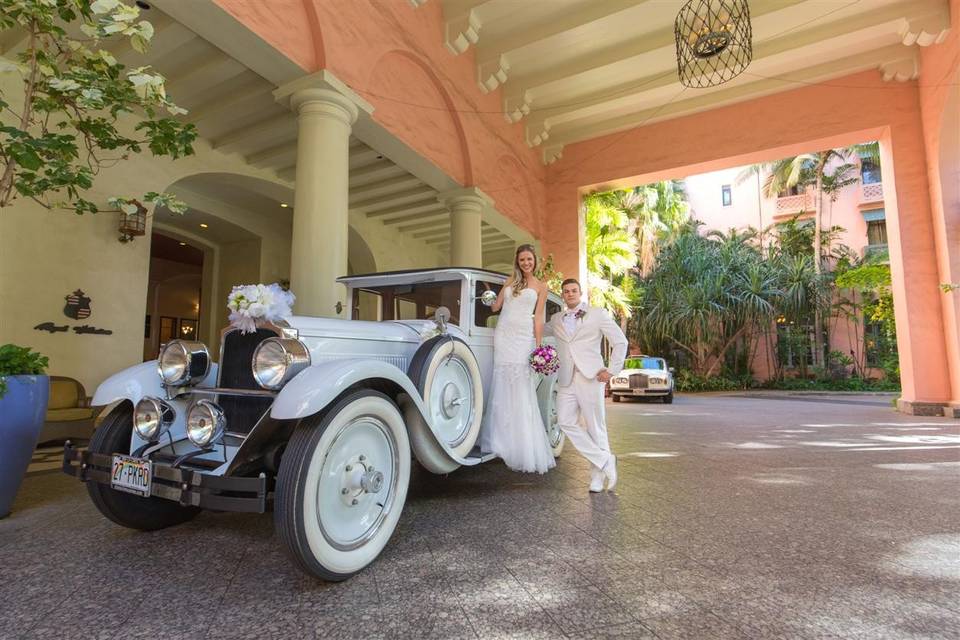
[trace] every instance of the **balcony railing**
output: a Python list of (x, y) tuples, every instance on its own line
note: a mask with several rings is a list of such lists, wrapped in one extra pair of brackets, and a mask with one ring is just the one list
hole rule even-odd
[(861, 203), (878, 202), (882, 202), (884, 199), (882, 183), (876, 183), (861, 184)]
[(781, 215), (796, 214), (802, 212), (816, 211), (816, 203), (811, 193), (804, 193), (802, 194), (778, 197), (776, 203), (776, 215)]

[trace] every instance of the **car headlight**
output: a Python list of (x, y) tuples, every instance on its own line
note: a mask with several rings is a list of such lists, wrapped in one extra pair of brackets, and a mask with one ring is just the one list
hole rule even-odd
[(140, 438), (149, 442), (154, 442), (170, 429), (175, 416), (174, 409), (161, 399), (147, 396), (141, 399), (136, 405), (133, 418), (134, 428)]
[(305, 368), (310, 366), (311, 360), (309, 351), (304, 343), (297, 339), (273, 337), (265, 340), (259, 344), (254, 352), (252, 360), (253, 375), (257, 383), (262, 387), (269, 390), (276, 390), (280, 388)]
[(203, 343), (195, 341), (173, 340), (165, 345), (160, 353), (158, 361), (158, 370), (163, 383), (170, 386), (181, 386), (195, 384), (205, 378), (209, 371), (210, 365), (210, 357), (206, 347)]
[(214, 402), (207, 400), (199, 400), (191, 406), (187, 414), (186, 431), (189, 440), (198, 447), (205, 448), (222, 436), (226, 427), (226, 420), (223, 410)]

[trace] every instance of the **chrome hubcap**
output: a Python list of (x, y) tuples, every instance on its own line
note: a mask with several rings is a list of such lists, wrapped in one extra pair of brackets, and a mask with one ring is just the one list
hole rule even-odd
[(361, 416), (343, 427), (330, 445), (324, 460), (317, 499), (317, 521), (324, 536), (336, 549), (349, 550), (360, 547), (374, 536), (391, 510), (398, 480), (399, 459), (396, 445), (388, 426), (373, 416)]
[(474, 420), (474, 399), (473, 379), (469, 368), (460, 357), (444, 357), (444, 362), (435, 370), (435, 377), (431, 387), (429, 401), (432, 423), (448, 446), (454, 447), (460, 445), (466, 437)]

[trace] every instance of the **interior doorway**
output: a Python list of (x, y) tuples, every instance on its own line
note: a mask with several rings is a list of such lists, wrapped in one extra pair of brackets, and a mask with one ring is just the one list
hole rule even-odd
[(199, 339), (201, 314), (206, 310), (201, 308), (204, 252), (188, 243), (154, 231), (151, 237), (151, 252), (144, 332), (144, 346), (143, 357), (145, 361), (155, 359), (162, 344), (177, 338), (195, 340)]

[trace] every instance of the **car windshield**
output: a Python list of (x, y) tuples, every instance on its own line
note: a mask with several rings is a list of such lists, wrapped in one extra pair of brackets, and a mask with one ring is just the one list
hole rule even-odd
[(397, 320), (432, 319), (437, 308), (441, 306), (447, 307), (451, 313), (449, 323), (460, 325), (460, 306), (461, 280), (441, 282), (432, 282), (374, 287), (354, 288), (352, 319), (365, 320)]
[(657, 369), (662, 370), (666, 368), (665, 362), (662, 358), (644, 357), (639, 358), (629, 358), (626, 360), (624, 368), (631, 369)]

